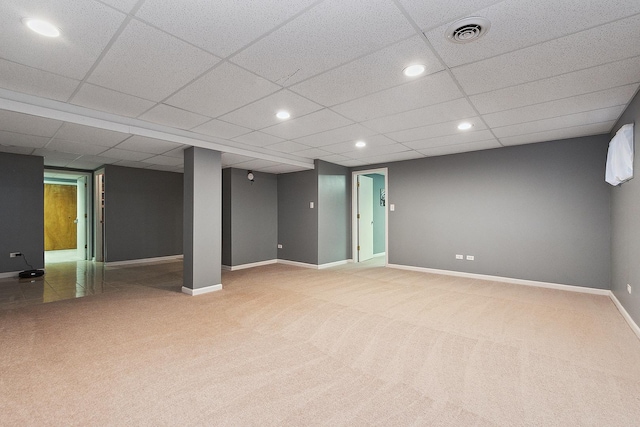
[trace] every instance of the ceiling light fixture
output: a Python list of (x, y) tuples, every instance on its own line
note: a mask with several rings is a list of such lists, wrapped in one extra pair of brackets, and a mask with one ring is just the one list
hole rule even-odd
[(366, 146), (366, 142), (362, 141), (357, 141), (355, 144), (356, 147), (361, 148), (365, 147)]
[(459, 130), (468, 130), (472, 128), (473, 124), (468, 122), (463, 122), (459, 124), (458, 127)]
[(286, 119), (290, 118), (290, 113), (286, 111), (282, 110), (283, 111), (279, 111), (276, 115), (277, 118), (282, 119)]
[(60, 34), (60, 30), (55, 26), (49, 22), (37, 19), (25, 18), (22, 21), (25, 25), (33, 31), (41, 35), (48, 37), (58, 37)]
[(420, 75), (424, 73), (426, 68), (424, 65), (420, 64), (415, 64), (407, 67), (403, 69), (403, 74), (406, 76), (410, 77), (414, 77)]

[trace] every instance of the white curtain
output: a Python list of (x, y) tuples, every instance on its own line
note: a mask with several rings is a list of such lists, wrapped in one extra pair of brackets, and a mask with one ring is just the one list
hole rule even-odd
[(634, 136), (633, 124), (626, 124), (619, 129), (609, 145), (606, 166), (605, 180), (612, 185), (616, 186), (633, 178), (633, 169), (634, 149), (633, 134)]

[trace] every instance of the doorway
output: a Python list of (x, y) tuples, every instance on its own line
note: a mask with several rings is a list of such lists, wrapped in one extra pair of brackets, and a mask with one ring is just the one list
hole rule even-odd
[(89, 258), (90, 238), (89, 222), (90, 202), (87, 187), (90, 182), (91, 173), (51, 170), (44, 170), (44, 217), (45, 263), (52, 263), (85, 260)]
[(376, 169), (352, 172), (352, 181), (353, 185), (352, 192), (352, 238), (353, 246), (352, 255), (354, 262), (364, 262), (373, 258), (384, 257), (384, 264), (388, 265), (388, 210), (386, 201), (388, 191), (388, 168)]

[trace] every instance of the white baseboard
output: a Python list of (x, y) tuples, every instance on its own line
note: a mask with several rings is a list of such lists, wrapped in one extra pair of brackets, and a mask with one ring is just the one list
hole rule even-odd
[(343, 260), (330, 263), (321, 264), (319, 265), (299, 262), (281, 259), (277, 259), (277, 263), (282, 264), (300, 267), (314, 269), (324, 269), (346, 264), (354, 260)]
[(274, 264), (275, 264), (279, 261), (276, 259), (271, 259), (273, 260), (269, 260), (257, 262), (238, 265), (234, 266), (222, 265), (222, 269), (228, 271), (233, 271), (245, 269), (262, 266)]
[(521, 285), (530, 286), (574, 292), (608, 296), (611, 292), (605, 289), (600, 289), (578, 286), (536, 281), (479, 274), (435, 269), (409, 266), (394, 264), (388, 264), (387, 267), (413, 271), (452, 276), (509, 283)]
[(322, 264), (317, 266), (318, 269), (324, 269), (338, 266), (347, 264), (350, 261), (348, 260), (340, 260), (342, 261), (338, 261), (329, 263)]
[(213, 285), (205, 287), (193, 289), (186, 287), (182, 286), (182, 292), (189, 295), (194, 296), (196, 296), (204, 294), (222, 290), (222, 284), (216, 284), (218, 285)]
[(150, 263), (166, 261), (172, 261), (180, 259), (183, 259), (183, 255), (171, 255), (173, 256), (156, 257), (152, 258), (138, 259), (121, 261), (109, 262), (105, 262), (105, 265), (112, 266), (120, 266), (136, 264)]
[(6, 272), (0, 273), (0, 279), (11, 278), (17, 278), (20, 272), (21, 271), (16, 271), (12, 272)]
[(626, 310), (620, 302), (612, 291), (609, 291), (610, 298), (621, 314), (638, 338), (640, 340), (640, 328)]

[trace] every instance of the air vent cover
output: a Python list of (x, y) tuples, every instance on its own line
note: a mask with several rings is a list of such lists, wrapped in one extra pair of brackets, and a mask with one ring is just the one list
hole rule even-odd
[(480, 17), (469, 17), (456, 21), (450, 25), (445, 33), (445, 37), (449, 40), (455, 43), (469, 43), (476, 40), (484, 35), (489, 31), (491, 24), (487, 19)]

